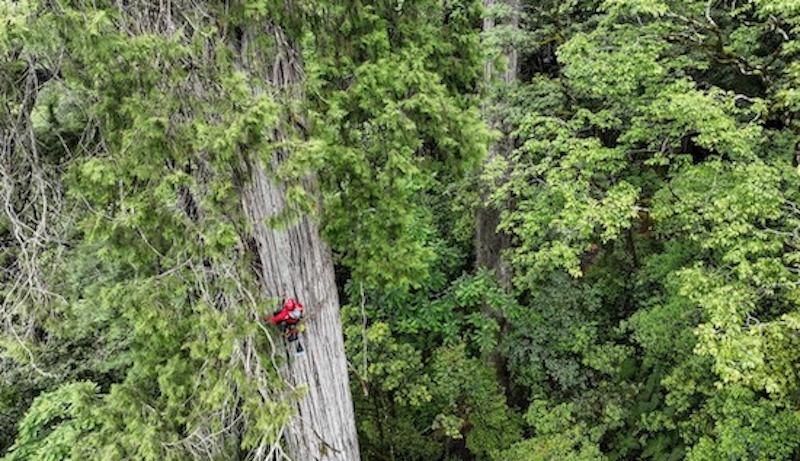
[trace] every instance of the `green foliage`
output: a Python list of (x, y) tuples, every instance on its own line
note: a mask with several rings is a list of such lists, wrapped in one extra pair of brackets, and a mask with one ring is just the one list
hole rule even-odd
[[(311, 94), (315, 104), (311, 113), (318, 144), (297, 160), (317, 167), (322, 184), (325, 231), (329, 241), (356, 278), (371, 287), (388, 284), (400, 287), (419, 287), (433, 262), (434, 227), (425, 206), (426, 195), (440, 193), (442, 187), (457, 180), (485, 154), (487, 133), (472, 102), (481, 64), (475, 26), (480, 3), (472, 0), (444, 2), (435, 1), (359, 6), (351, 11), (331, 36), (318, 37), (321, 49), (308, 57)], [(338, 40), (344, 40), (353, 53), (325, 52), (327, 48), (340, 45)], [(353, 60), (353, 56), (365, 56), (363, 60)]]
[(735, 385), (712, 398), (710, 410), (715, 420), (714, 427), (710, 434), (701, 438), (688, 454), (687, 460), (708, 460), (725, 458), (762, 460), (791, 458), (800, 445), (800, 440), (793, 428), (797, 424), (800, 413), (792, 407), (785, 407), (780, 403), (768, 399), (760, 398), (750, 390)]
[[(432, 364), (432, 380), (435, 391), (435, 401), (442, 410), (436, 417), (433, 429), (443, 431), (446, 436), (457, 439), (465, 432), (466, 447), (478, 459), (489, 459), (489, 454), (495, 453), (516, 442), (521, 438), (520, 423), (513, 412), (508, 408), (503, 395), (494, 378), (493, 370), (485, 366), (477, 359), (466, 356), (464, 345), (451, 348), (445, 348), (437, 351)], [(450, 425), (436, 422), (449, 421)]]
[(70, 458), (81, 451), (81, 444), (86, 434), (94, 429), (97, 423), (92, 411), (97, 402), (98, 389), (96, 384), (89, 382), (78, 382), (63, 385), (54, 391), (41, 394), (37, 397), (20, 423), (16, 442), (12, 445), (4, 459), (10, 461), (31, 459), (48, 460), (61, 460)]
[[(800, 139), (800, 8), (795, 0), (727, 2), (614, 0), (522, 1), (520, 14), (506, 1), (485, 10), (476, 0), (373, 2), (235, 2), (174, 7), (171, 33), (153, 21), (171, 20), (146, 4), (25, 1), (0, 3), (0, 130), (8, 148), (2, 151), (3, 211), (0, 215), (0, 294), (13, 302), (0, 335), (0, 448), (7, 459), (124, 459), (245, 458), (278, 439), (296, 393), (286, 388), (271, 366), (256, 370), (246, 364), (271, 362), (272, 347), (254, 321), (265, 308), (259, 304), (240, 194), (254, 161), (285, 183), (288, 207), (267, 220), (275, 228), (290, 226), (303, 214), (314, 215), (332, 247), (346, 306), (342, 311), (363, 458), (378, 460), (796, 459), (800, 452), (798, 396), (800, 269), (798, 146)], [(505, 256), (513, 272), (513, 286), (500, 286), (492, 274), (473, 267), (474, 211), (486, 192), (512, 245)], [(306, 84), (278, 91), (263, 85), (279, 40), (300, 43)], [(513, 47), (519, 52), (518, 83), (481, 82), (485, 65), (504, 66), (499, 56)], [(24, 194), (41, 179), (53, 193), (59, 214), (47, 233), (31, 225), (52, 205)], [(492, 138), (480, 116), (501, 125), (513, 150), (481, 166)], [(495, 22), (494, 29), (480, 37), (481, 14)], [(23, 276), (35, 259), (39, 286)], [(284, 35), (245, 32), (279, 25)]]
[(568, 404), (561, 405), (548, 410), (544, 401), (534, 401), (525, 416), (529, 424), (534, 426), (538, 435), (515, 445), (495, 459), (508, 459), (516, 461), (540, 461), (560, 459), (575, 461), (600, 461), (606, 459), (602, 454), (592, 433), (594, 431), (589, 430), (574, 417), (572, 405)]
[(510, 449), (502, 453), (497, 459), (513, 461), (546, 461), (555, 460), (578, 461), (601, 461), (605, 459), (597, 446), (584, 441), (585, 436), (580, 428), (576, 427), (570, 429), (565, 433), (550, 434), (546, 436), (532, 438), (515, 445)]
[[(568, 27), (556, 5), (536, 5), (542, 13), (530, 20), (537, 30), (552, 31), (551, 39), (560, 45), (554, 53), (540, 41), (521, 45), (521, 62), (532, 63), (533, 77), (518, 89), (497, 96), (515, 102), (505, 113), (515, 130), (516, 150), (487, 169), (486, 182), (503, 185), (494, 192), (493, 203), (504, 210), (501, 228), (515, 238), (509, 255), (523, 309), (513, 318), (503, 348), (514, 381), (534, 398), (546, 402), (533, 413), (545, 422), (548, 408), (570, 423), (557, 429), (532, 426), (532, 436), (508, 455), (536, 459), (606, 456), (615, 459), (709, 459), (786, 459), (798, 456), (795, 438), (788, 432), (794, 413), (796, 358), (796, 180), (797, 110), (791, 109), (797, 73), (791, 62), (797, 51), (791, 30), (797, 30), (798, 12), (791, 2), (746, 2), (735, 6), (695, 1), (659, 2), (603, 1), (598, 15), (585, 18), (572, 11)], [(535, 95), (524, 102), (514, 100), (514, 93)]]
[[(59, 289), (57, 300), (42, 306), (35, 339), (4, 338), (2, 361), (22, 377), (30, 366), (51, 379), (28, 379), (0, 402), (17, 413), (28, 409), (9, 457), (25, 460), (46, 452), (53, 459), (91, 458), (184, 459), (202, 446), (212, 456), (227, 458), (275, 442), (292, 413), (292, 399), (273, 367), (255, 370), (240, 359), (251, 346), (254, 360), (269, 364), (272, 349), (254, 320), (262, 309), (252, 301), (257, 287), (242, 237), (246, 230), (237, 192), (245, 157), (258, 157), (269, 150), (268, 128), (278, 124), (278, 104), (269, 93), (254, 93), (251, 77), (236, 65), (220, 22), (226, 13), (210, 7), (173, 34), (123, 28), (139, 19), (110, 5), (64, 4), (56, 14), (46, 5), (39, 5), (24, 23), (31, 34), (51, 37), (62, 50), (39, 49), (35, 39), (12, 42), (29, 54), (53, 52), (43, 60), (69, 56), (58, 68), (59, 78), (41, 89), (31, 111), (32, 127), (44, 142), (43, 149), (63, 175), (63, 181), (49, 187), (65, 190), (65, 213), (57, 219), (67, 228), (60, 252), (50, 256), (51, 285)], [(85, 389), (58, 385), (85, 379), (93, 380), (91, 411), (85, 410)], [(269, 52), (272, 43), (266, 40), (250, 49), (258, 56)], [(258, 16), (253, 11), (243, 13), (242, 22)], [(264, 400), (268, 389), (275, 397)]]
[[(363, 5), (299, 4), (289, 10), (283, 3), (246, 1), (223, 5), (211, 4), (166, 18), (146, 4), (123, 9), (112, 3), (61, 2), (56, 6), (33, 1), (0, 6), (0, 50), (3, 54), (3, 103), (18, 95), (11, 91), (30, 63), (57, 64), (58, 78), (41, 88), (31, 112), (32, 126), (49, 151), (68, 160), (59, 166), (68, 207), (69, 258), (55, 268), (60, 303), (44, 306), (42, 330), (48, 339), (38, 344), (7, 343), (2, 364), (23, 369), (32, 347), (38, 363), (54, 374), (52, 380), (34, 380), (4, 395), (1, 403), (19, 417), (36, 394), (80, 373), (98, 383), (91, 418), (81, 412), (64, 419), (42, 420), (34, 403), (21, 430), (34, 431), (48, 427), (55, 435), (81, 427), (81, 455), (93, 458), (179, 458), (197, 454), (197, 444), (211, 436), (213, 456), (229, 458), (274, 441), (291, 415), (288, 399), (264, 399), (265, 393), (277, 396), (286, 392), (272, 368), (254, 373), (247, 363), (270, 363), (271, 348), (253, 322), (261, 307), (252, 302), (255, 282), (244, 238), (247, 233), (239, 195), (252, 160), (269, 166), (276, 147), (293, 152), (273, 173), (286, 182), (289, 208), (269, 221), (272, 226), (290, 226), (300, 213), (318, 212), (316, 192), (305, 178), (313, 171), (319, 178), (322, 223), (341, 261), (353, 271), (353, 277), (371, 288), (388, 283), (402, 289), (448, 283), (433, 261), (454, 267), (464, 255), (443, 240), (432, 207), (448, 207), (440, 191), (472, 169), (484, 154), (487, 135), (473, 104), (482, 62), (477, 29), (481, 2), (466, 1)], [(386, 345), (368, 372), (381, 379), (381, 391), (414, 408), (431, 401), (429, 382), (409, 383), (404, 380), (425, 366), (414, 346), (392, 338), (385, 324), (376, 321), (369, 331), (370, 343)], [(309, 99), (294, 102), (258, 87), (262, 69), (271, 67), (276, 37), (273, 33), (242, 37), (242, 31), (269, 22), (292, 41), (305, 43)], [(474, 351), (490, 350), (498, 325), (483, 320), (471, 303), (454, 326), (441, 319), (430, 332), (432, 341), (444, 336), (454, 345), (461, 331), (469, 331)], [(20, 432), (13, 457), (47, 443)], [(66, 357), (82, 363), (71, 373), (57, 367)], [(281, 146), (271, 143), (272, 130), (286, 131), (288, 138)], [(51, 456), (73, 458), (78, 452), (61, 450)], [(62, 394), (42, 394), (41, 399), (66, 399)]]
[[(360, 305), (350, 305), (342, 309), (347, 351), (356, 371), (353, 386), (357, 410), (362, 417), (359, 421), (362, 450), (371, 459), (384, 459), (388, 451), (412, 459), (445, 459), (448, 452), (470, 454), (478, 459), (485, 459), (521, 439), (521, 420), (508, 405), (491, 367), (481, 359), (495, 347), (498, 324), (480, 310), (485, 304), (509, 308), (515, 301), (496, 285), (490, 273), (480, 272), (474, 276), (458, 278), (449, 286), (430, 286), (443, 291), (432, 295), (426, 292), (408, 293), (397, 290), (387, 293), (363, 292), (351, 289), (350, 298), (354, 304), (364, 302), (363, 311)], [(390, 419), (383, 418), (387, 412), (394, 416)]]

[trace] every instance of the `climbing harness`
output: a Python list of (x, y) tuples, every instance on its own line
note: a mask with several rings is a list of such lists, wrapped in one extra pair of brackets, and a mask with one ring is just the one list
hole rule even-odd
[(295, 356), (302, 357), (305, 355), (305, 350), (302, 345), (300, 339), (300, 334), (304, 332), (306, 326), (302, 323), (303, 313), (303, 305), (292, 298), (288, 298), (283, 304), (283, 308), (275, 312), (273, 316), (267, 319), (272, 323), (280, 328), (283, 333), (285, 340), (289, 343), (296, 342), (295, 349)]

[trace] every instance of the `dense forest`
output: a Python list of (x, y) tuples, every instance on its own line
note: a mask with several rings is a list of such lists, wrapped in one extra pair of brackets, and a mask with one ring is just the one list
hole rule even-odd
[[(786, 0), (8, 0), (0, 2), (0, 460), (502, 460), (800, 460), (800, 59), (800, 1)], [(268, 320), (288, 297), (305, 305), (295, 342)]]

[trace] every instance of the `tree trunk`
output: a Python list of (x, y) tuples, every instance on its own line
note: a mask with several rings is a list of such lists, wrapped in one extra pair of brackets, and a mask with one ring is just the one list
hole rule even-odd
[[(498, 281), (506, 288), (510, 288), (512, 275), (510, 269), (502, 257), (503, 251), (509, 248), (511, 243), (509, 236), (497, 230), (500, 220), (500, 211), (488, 202), (488, 198), (492, 191), (493, 186), (486, 184), (481, 192), (481, 204), (478, 210), (475, 241), (477, 266), (493, 270)], [(487, 85), (491, 85), (497, 79), (501, 85), (510, 85), (516, 82), (517, 77), (518, 57), (516, 46), (512, 43), (504, 47), (502, 54), (506, 58), (507, 66), (497, 75), (492, 61), (488, 59), (485, 65), (485, 76)], [(511, 130), (503, 118), (501, 107), (500, 116), (491, 116), (486, 113), (487, 121), (491, 127), (501, 131), (503, 135), (498, 141), (489, 147), (489, 154), (486, 163), (490, 163), (499, 155), (507, 158), (514, 146), (509, 134)], [(519, 0), (504, 0), (511, 7), (513, 12), (505, 25), (517, 30), (519, 26)], [(484, 18), (483, 27), (484, 34), (490, 34), (498, 25), (493, 17), (489, 16)], [(501, 0), (484, 0), (484, 6), (489, 10)], [(503, 104), (493, 100), (492, 104)], [(497, 316), (496, 312), (492, 313)]]
[(316, 224), (305, 216), (285, 230), (270, 229), (265, 223), (266, 219), (285, 210), (284, 186), (271, 179), (263, 168), (254, 165), (252, 169), (252, 181), (244, 194), (244, 207), (254, 227), (254, 235), (260, 258), (266, 296), (293, 297), (305, 305), (306, 331), (300, 338), (307, 354), (303, 357), (295, 357), (293, 351), (287, 351), (285, 378), (292, 387), (305, 387), (307, 391), (298, 404), (298, 413), (287, 434), (294, 460), (334, 460), (351, 461), (360, 459), (344, 349), (337, 290), (335, 285), (330, 250), (321, 239)]
[[(286, 212), (286, 187), (253, 158), (248, 160), (249, 180), (243, 190), (243, 207), (251, 224), (260, 262), (262, 287), (266, 297), (292, 297), (303, 303), (306, 329), (300, 340), (306, 351), (304, 357), (295, 357), (293, 342), (286, 350), (285, 367), (282, 372), (287, 383), (294, 388), (304, 388), (304, 393), (298, 402), (297, 413), (286, 434), (290, 453), (295, 461), (335, 460), (356, 461), (360, 459), (343, 339), (338, 297), (330, 248), (322, 241), (317, 225), (306, 216), (281, 229), (269, 227), (266, 220)], [(292, 97), (298, 97), (300, 85), (304, 78), (298, 53), (277, 28), (275, 32), (278, 49), (270, 80), (272, 87)], [(288, 154), (279, 147), (273, 153), (271, 165), (273, 171)], [(285, 139), (280, 129), (273, 134), (276, 142)], [(315, 190), (314, 178), (305, 181), (307, 189)]]
[[(495, 20), (490, 11), (494, 5), (501, 4), (505, 4), (511, 7), (512, 11), (511, 17), (509, 17), (507, 25), (511, 28), (515, 30), (519, 29), (519, 16), (520, 4), (519, 0), (483, 0), (484, 7), (489, 13), (484, 18), (482, 27), (484, 34), (491, 32), (498, 25)], [(515, 82), (517, 78), (518, 66), (518, 51), (515, 44), (511, 43), (504, 47), (502, 54), (507, 60), (506, 68), (502, 70), (500, 77), (506, 84)], [(485, 78), (487, 82), (495, 78), (494, 62), (490, 59), (485, 62)]]
[[(511, 239), (509, 235), (499, 230), (501, 210), (489, 202), (489, 197), (496, 184), (481, 184), (481, 202), (478, 207), (475, 240), (476, 266), (491, 269), (497, 281), (505, 290), (510, 291), (512, 284), (512, 270), (503, 258), (503, 252), (511, 247)], [(492, 129), (501, 130), (502, 136), (496, 143), (489, 146), (489, 155), (486, 161), (487, 166), (499, 155), (507, 159), (514, 146), (510, 135), (511, 129), (504, 119), (504, 101), (493, 100), (488, 103), (496, 105), (491, 115), (488, 110), (483, 113)], [(506, 59), (506, 69), (501, 69), (498, 76), (492, 60), (485, 62), (485, 76), (487, 87), (491, 88), (495, 83), (506, 86), (514, 84), (517, 78), (518, 54), (515, 44), (511, 43), (504, 47), (502, 54)], [(484, 357), (484, 361), (493, 365), (498, 380), (507, 389), (510, 385), (510, 377), (507, 371), (506, 360), (496, 347)], [(512, 14), (503, 25), (515, 29), (519, 28), (519, 0), (484, 0), (484, 5), (488, 10), (499, 2), (504, 2), (512, 7)], [(493, 318), (500, 327), (500, 337), (509, 329), (504, 314), (499, 307), (486, 304), (482, 309), (483, 313)], [(484, 18), (483, 33), (490, 34), (498, 25), (490, 15)], [(502, 182), (505, 178), (495, 179)]]

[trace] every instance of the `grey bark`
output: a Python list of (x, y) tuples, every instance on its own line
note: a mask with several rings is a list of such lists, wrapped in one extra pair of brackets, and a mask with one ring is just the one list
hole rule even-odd
[[(272, 173), (289, 153), (277, 148), (268, 169), (254, 158), (248, 159), (249, 178), (242, 195), (243, 207), (251, 225), (259, 259), (260, 275), (265, 297), (293, 297), (304, 304), (306, 330), (300, 337), (306, 351), (304, 357), (294, 356), (294, 342), (286, 350), (285, 368), (281, 371), (288, 384), (295, 388), (304, 388), (305, 392), (298, 402), (296, 415), (286, 434), (290, 453), (296, 461), (328, 460), (355, 461), (360, 460), (352, 399), (349, 384), (338, 298), (330, 249), (321, 238), (317, 224), (306, 215), (285, 227), (274, 228), (267, 225), (267, 221), (286, 212), (289, 205), (285, 199), (286, 186)], [(298, 52), (278, 29), (273, 28), (278, 50), (269, 78), (270, 85), (285, 96), (300, 97), (300, 86), (304, 78)], [(276, 142), (284, 138), (283, 131), (276, 129), (273, 137)], [(315, 190), (313, 177), (304, 181), (307, 188)]]
[[(496, 184), (481, 184), (481, 202), (478, 206), (475, 238), (476, 260), (477, 266), (493, 270), (496, 279), (504, 289), (511, 290), (513, 272), (503, 257), (504, 252), (511, 247), (511, 239), (509, 235), (499, 230), (501, 209), (489, 202), (489, 198)], [(499, 156), (507, 158), (514, 147), (513, 140), (510, 136), (511, 129), (505, 121), (503, 115), (506, 109), (501, 101), (491, 101), (493, 111), (484, 110), (484, 116), (492, 129), (500, 130), (502, 137), (489, 147), (489, 155), (486, 161), (487, 166)], [(493, 61), (488, 59), (485, 64), (485, 79), (488, 89), (498, 85), (507, 86), (515, 84), (517, 78), (518, 54), (516, 47), (513, 42), (506, 45), (501, 51), (507, 66), (503, 69), (495, 69)], [(512, 15), (501, 24), (497, 24), (493, 17), (488, 16), (484, 19), (483, 30), (484, 35), (491, 34), (497, 26), (509, 27), (515, 32), (519, 26), (519, 0), (484, 0), (484, 5), (488, 11), (497, 3), (504, 3), (512, 7)], [(510, 385), (510, 378), (506, 370), (506, 362), (499, 350), (496, 348), (484, 357), (484, 361), (493, 365), (498, 381), (507, 389)], [(501, 306), (484, 305), (482, 311), (487, 315), (495, 319), (500, 327), (502, 334), (508, 328)], [(498, 178), (501, 183), (506, 178)]]
[[(493, 62), (488, 59), (485, 64), (485, 80), (490, 81), (497, 77), (506, 83), (511, 83), (515, 82), (517, 78), (518, 62), (518, 51), (515, 45), (512, 43), (503, 48), (502, 53), (507, 61), (507, 66), (500, 70), (500, 74), (496, 75)], [(498, 26), (505, 25), (515, 31), (519, 29), (519, 18), (520, 4), (519, 0), (483, 0), (484, 6), (488, 12), (492, 7), (499, 4), (505, 4), (511, 7), (513, 12), (505, 24), (497, 24), (494, 18), (490, 15), (485, 16), (483, 22), (483, 33), (490, 32)]]
[(317, 225), (306, 216), (284, 230), (272, 229), (265, 224), (265, 220), (284, 211), (286, 204), (284, 200), (285, 187), (269, 175), (264, 168), (255, 165), (252, 169), (251, 182), (244, 192), (243, 200), (245, 209), (254, 228), (254, 235), (260, 259), (266, 296), (293, 297), (305, 304), (306, 330), (300, 338), (306, 350), (306, 357), (296, 357), (288, 350), (284, 377), (292, 387), (306, 387), (307, 392), (298, 402), (298, 412), (287, 434), (291, 452), (296, 460), (359, 460), (359, 455), (351, 393), (349, 387), (337, 293), (330, 250), (320, 237)]
[[(475, 241), (477, 266), (493, 270), (499, 282), (506, 288), (510, 288), (512, 274), (508, 265), (503, 259), (503, 252), (511, 246), (510, 236), (497, 230), (500, 220), (501, 211), (489, 203), (488, 197), (493, 191), (493, 184), (484, 184), (481, 193), (481, 204), (478, 210)], [(489, 60), (485, 63), (485, 78), (488, 85), (495, 83), (508, 86), (517, 82), (518, 52), (514, 43), (506, 44), (502, 52), (507, 64), (505, 69), (496, 70), (493, 61)], [(514, 146), (509, 134), (511, 129), (500, 116), (485, 113), (489, 126), (500, 131), (504, 136), (489, 147), (489, 154), (486, 163), (490, 164), (498, 155), (507, 158)], [(503, 24), (497, 24), (494, 18), (490, 16), (484, 17), (483, 28), (484, 34), (490, 34), (496, 27), (503, 26), (516, 30), (519, 26), (519, 0), (484, 0), (484, 5), (488, 11), (495, 5), (502, 3), (511, 6), (513, 13)], [(499, 313), (492, 312), (495, 317), (500, 317)], [(497, 113), (503, 113), (502, 107)]]

